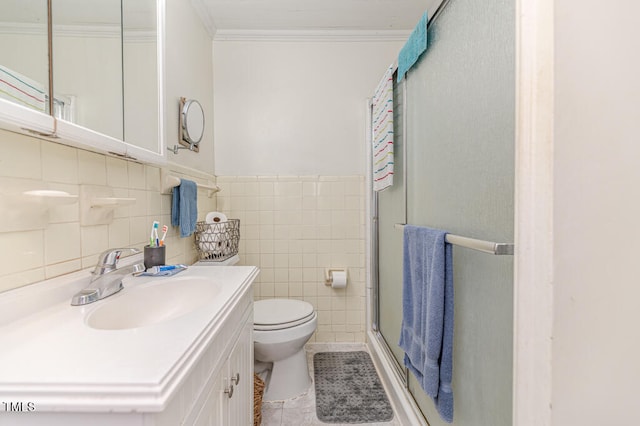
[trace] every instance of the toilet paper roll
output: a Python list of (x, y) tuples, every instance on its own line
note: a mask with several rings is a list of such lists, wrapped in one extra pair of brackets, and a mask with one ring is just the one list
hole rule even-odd
[(347, 272), (345, 271), (332, 271), (332, 282), (331, 287), (339, 289), (340, 288), (345, 288), (347, 284)]
[(220, 212), (210, 212), (206, 215), (205, 219), (205, 223), (214, 223), (227, 222), (227, 218), (226, 215)]

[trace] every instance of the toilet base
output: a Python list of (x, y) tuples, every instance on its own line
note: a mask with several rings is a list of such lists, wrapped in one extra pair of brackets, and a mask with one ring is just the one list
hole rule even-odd
[(264, 400), (269, 401), (283, 400), (295, 397), (303, 393), (308, 390), (312, 382), (308, 371), (308, 367), (305, 350), (302, 349), (288, 358), (274, 362), (264, 396)]

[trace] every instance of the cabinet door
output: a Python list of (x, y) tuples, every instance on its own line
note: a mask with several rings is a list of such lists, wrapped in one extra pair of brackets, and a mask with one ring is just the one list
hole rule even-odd
[(229, 424), (224, 416), (227, 410), (225, 409), (227, 396), (224, 392), (227, 383), (226, 372), (227, 366), (225, 365), (221, 373), (217, 377), (213, 386), (203, 405), (199, 414), (193, 426), (212, 426)]
[(122, 3), (118, 0), (105, 0), (98, 2), (79, 2), (67, 0), (53, 0), (51, 10), (53, 55), (54, 115), (58, 118), (73, 123), (119, 140), (123, 140), (123, 65)]
[(222, 425), (249, 426), (253, 424), (253, 353), (252, 322), (245, 322), (234, 346), (216, 378), (213, 386), (206, 399), (194, 424), (196, 426), (218, 426)]
[(27, 6), (23, 0), (3, 0), (0, 5), (0, 99), (19, 105), (44, 114), (48, 113), (49, 72), (48, 57), (47, 0), (38, 0), (30, 1)]
[(228, 415), (229, 413), (228, 423), (222, 424), (245, 425), (253, 425), (253, 353), (252, 330), (252, 323), (247, 323), (240, 334), (237, 342), (229, 357), (228, 366), (229, 364), (229, 383), (233, 385), (234, 389), (232, 397), (229, 400)]

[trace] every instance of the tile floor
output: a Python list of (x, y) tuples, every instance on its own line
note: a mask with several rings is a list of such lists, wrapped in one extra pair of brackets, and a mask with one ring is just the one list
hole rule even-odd
[[(264, 402), (262, 409), (262, 426), (300, 426), (327, 425), (327, 423), (322, 422), (316, 417), (315, 398), (315, 391), (313, 383), (307, 393), (292, 399), (282, 401)], [(338, 343), (332, 344), (310, 343), (305, 346), (311, 378), (313, 379), (313, 355), (318, 352), (335, 351), (367, 351), (366, 344), (346, 344)], [(367, 423), (364, 425), (373, 426), (402, 426), (395, 416), (390, 422), (376, 423)], [(341, 424), (331, 424), (337, 426), (344, 426)]]

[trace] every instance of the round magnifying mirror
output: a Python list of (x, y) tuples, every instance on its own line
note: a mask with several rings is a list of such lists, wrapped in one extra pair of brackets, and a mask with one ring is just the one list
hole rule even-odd
[(197, 146), (201, 140), (203, 136), (205, 120), (204, 116), (204, 112), (200, 103), (196, 100), (186, 100), (182, 109), (182, 139), (190, 144), (190, 145)]

